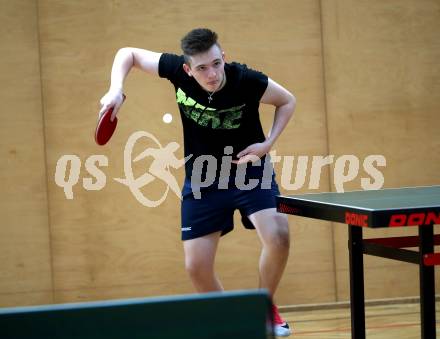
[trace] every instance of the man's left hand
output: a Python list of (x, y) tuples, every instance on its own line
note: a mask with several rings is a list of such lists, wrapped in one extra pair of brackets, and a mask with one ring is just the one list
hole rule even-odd
[(255, 162), (257, 161), (266, 154), (270, 151), (271, 146), (266, 140), (265, 142), (252, 144), (237, 154), (238, 160), (233, 160), (232, 163), (239, 164), (241, 164), (249, 162)]

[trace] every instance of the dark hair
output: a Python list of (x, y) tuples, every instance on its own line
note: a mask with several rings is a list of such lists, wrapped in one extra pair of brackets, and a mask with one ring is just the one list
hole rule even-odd
[(218, 45), (217, 41), (218, 37), (216, 33), (210, 29), (204, 28), (198, 28), (192, 30), (183, 37), (181, 41), (181, 48), (183, 52), (186, 64), (189, 64), (189, 57), (201, 53), (208, 51), (214, 44)]

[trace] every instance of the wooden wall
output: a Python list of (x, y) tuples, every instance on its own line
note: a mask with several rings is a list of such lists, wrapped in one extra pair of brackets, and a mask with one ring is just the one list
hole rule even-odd
[[(370, 154), (381, 154), (386, 157), (387, 165), (383, 170), (385, 187), (420, 186), (440, 183), (440, 139), (437, 129), (439, 119), (440, 99), (435, 95), (440, 89), (440, 66), (437, 61), (440, 56), (440, 45), (438, 41), (440, 30), (440, 3), (436, 1), (364, 1), (334, 0), (322, 2), (322, 14), (326, 100), (330, 154), (355, 154), (361, 159)], [(398, 297), (404, 295), (418, 295), (418, 266), (365, 256), (366, 298)], [(347, 229), (335, 224), (336, 300), (346, 300), (349, 294), (347, 245)], [(365, 237), (377, 237), (404, 234), (417, 234), (415, 229), (375, 231), (366, 230)], [(347, 185), (347, 189), (359, 189), (361, 184), (357, 181)], [(437, 286), (440, 286), (439, 273), (437, 269)]]
[(48, 303), (53, 302), (52, 267), (51, 263), (52, 253), (48, 212), (46, 145), (45, 141), (44, 116), (41, 87), (38, 25), (36, 4), (32, 1), (13, 1), (1, 0), (0, 5), (0, 17), (2, 24), (0, 30), (0, 76), (2, 87), (0, 92), (1, 122), (0, 127), (1, 135), (0, 151), (2, 162), (0, 168), (0, 197), (1, 201), (0, 242), (0, 305), (14, 305)]
[[(172, 192), (160, 206), (153, 208), (142, 206), (128, 188), (112, 179), (124, 177), (123, 151), (131, 133), (141, 130), (154, 134), (164, 146), (173, 140), (182, 145), (182, 133), (172, 87), (168, 82), (134, 71), (126, 81), (127, 100), (121, 112), (117, 133), (107, 147), (97, 147), (92, 139), (100, 98), (108, 88), (111, 65), (116, 51), (123, 46), (134, 46), (159, 51), (179, 52), (179, 41), (182, 35), (194, 27), (210, 27), (218, 32), (228, 60), (238, 60), (263, 71), (292, 91), (298, 99), (296, 115), (276, 145), (277, 154), (282, 156), (357, 155), (361, 160), (370, 154), (384, 154), (388, 164), (383, 170), (386, 187), (440, 184), (440, 136), (436, 133), (440, 101), (436, 95), (440, 86), (439, 46), (440, 6), (435, 0), (375, 1), (332, 0), (258, 1), (118, 1), (0, 0), (1, 37), (0, 74), (3, 86), (0, 96), (2, 122), (1, 126), (0, 209), (3, 216), (0, 231), (0, 306), (19, 305), (189, 293), (193, 291), (183, 267), (183, 253), (180, 238), (180, 201)], [(277, 296), (279, 304), (296, 304), (340, 301), (348, 298), (346, 226), (290, 216), (292, 249), (289, 263)], [(237, 215), (235, 231), (222, 239), (217, 260), (218, 273), (227, 289), (252, 288), (256, 286), (259, 244), (256, 234), (242, 229)], [(366, 262), (366, 298), (398, 297), (418, 295), (417, 267), (367, 257)], [(77, 184), (72, 189), (73, 199), (68, 199), (55, 180), (57, 162), (63, 155), (74, 155), (81, 165)], [(84, 167), (89, 156), (100, 154), (108, 158), (108, 166), (101, 168), (106, 178), (105, 188), (94, 191), (84, 189), (82, 180), (91, 176)], [(318, 191), (335, 190), (333, 166), (327, 166), (321, 174)], [(158, 199), (166, 187), (156, 181), (141, 191), (151, 199)], [(262, 123), (268, 130), (273, 117), (271, 107), (262, 107)], [(133, 166), (136, 176), (148, 169), (148, 161)], [(171, 112), (175, 118), (172, 124), (163, 124), (161, 116), (166, 112)], [(344, 186), (346, 190), (360, 188), (360, 177)], [(283, 189), (284, 194), (308, 191), (309, 174), (304, 186), (295, 191)], [(135, 154), (153, 143), (144, 139), (135, 149)], [(181, 183), (184, 174), (181, 169), (173, 172)], [(374, 232), (374, 236), (392, 233), (388, 231)], [(282, 165), (277, 166), (280, 184)], [(415, 229), (396, 231), (414, 234)]]

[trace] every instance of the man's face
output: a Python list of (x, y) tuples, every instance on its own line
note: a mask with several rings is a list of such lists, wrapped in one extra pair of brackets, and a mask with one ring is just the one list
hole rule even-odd
[(194, 78), (199, 84), (203, 88), (207, 91), (212, 92), (217, 91), (223, 83), (225, 75), (224, 70), (225, 61), (224, 54), (220, 49), (218, 45), (214, 44), (208, 51), (190, 57), (190, 65), (184, 64), (183, 66), (186, 73)]

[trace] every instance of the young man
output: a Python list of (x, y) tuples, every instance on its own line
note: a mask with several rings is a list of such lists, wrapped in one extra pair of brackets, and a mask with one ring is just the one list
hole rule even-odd
[[(110, 90), (101, 100), (101, 113), (113, 106), (115, 116), (123, 102), (123, 82), (132, 67), (138, 68), (150, 74), (166, 78), (174, 85), (183, 126), (185, 157), (191, 156), (185, 165), (186, 176), (182, 193), (181, 226), (186, 268), (196, 290), (200, 292), (219, 291), (223, 288), (214, 271), (215, 254), (220, 237), (233, 229), (233, 214), (236, 209), (240, 211), (245, 228), (256, 228), (262, 244), (262, 250), (259, 267), (260, 288), (266, 288), (273, 298), (287, 262), (289, 250), (289, 230), (286, 216), (277, 212), (275, 206), (275, 195), (280, 194), (273, 174), (267, 175), (265, 163), (267, 154), (293, 114), (296, 103), (295, 97), (284, 88), (268, 77), (241, 64), (225, 62), (225, 55), (217, 41), (217, 34), (209, 29), (194, 29), (181, 40), (183, 56), (134, 48), (122, 48), (117, 52), (112, 69)], [(259, 103), (269, 104), (275, 107), (274, 122), (268, 137), (264, 135), (259, 117)], [(288, 336), (291, 332), (287, 323), (283, 322), (274, 304), (275, 334), (279, 336)]]

